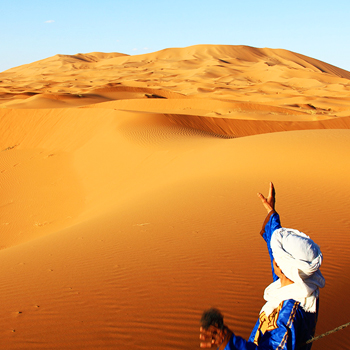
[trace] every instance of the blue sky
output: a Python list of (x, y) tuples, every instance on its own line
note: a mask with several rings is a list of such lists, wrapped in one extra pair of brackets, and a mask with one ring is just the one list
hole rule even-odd
[(95, 51), (124, 53), (133, 55), (152, 52), (171, 47), (184, 47), (197, 44), (247, 45), (257, 47), (282, 48), (316, 58), (350, 71), (350, 1), (298, 0), (261, 1), (257, 0), (211, 0), (163, 1), (131, 0), (63, 0), (57, 1), (43, 0), (2, 0), (1, 4), (0, 39), (0, 72), (13, 67), (49, 57), (58, 54), (86, 53)]

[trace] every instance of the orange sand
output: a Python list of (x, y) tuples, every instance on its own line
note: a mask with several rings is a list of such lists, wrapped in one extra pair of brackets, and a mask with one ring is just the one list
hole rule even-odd
[[(266, 213), (255, 193), (267, 191), (269, 181), (274, 181), (277, 191), (277, 207), (284, 226), (302, 230), (320, 244), (325, 257), (322, 271), (328, 283), (321, 293), (321, 305), (317, 335), (349, 321), (350, 303), (346, 297), (350, 288), (349, 219), (350, 197), (350, 73), (315, 59), (287, 51), (237, 46), (200, 45), (181, 49), (169, 49), (138, 56), (97, 53), (69, 56), (59, 55), (0, 73), (0, 141), (1, 269), (0, 290), (2, 304), (0, 322), (2, 348), (7, 349), (194, 349), (199, 347), (198, 330), (201, 311), (213, 305), (223, 310), (227, 324), (237, 333), (248, 338), (263, 302), (263, 290), (270, 281), (269, 263), (263, 240), (257, 235)], [(347, 329), (316, 342), (312, 349), (350, 349)]]

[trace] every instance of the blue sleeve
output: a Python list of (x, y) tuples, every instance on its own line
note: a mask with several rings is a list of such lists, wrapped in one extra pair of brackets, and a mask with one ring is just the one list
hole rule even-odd
[(222, 344), (221, 344), (217, 350), (254, 350), (258, 349), (257, 345), (254, 342), (248, 341), (239, 336), (237, 336), (229, 330), (228, 329), (228, 333)]
[[(257, 345), (251, 341), (247, 341), (241, 337), (233, 334), (224, 348), (222, 348), (224, 350), (270, 350), (275, 349), (292, 350), (296, 349), (292, 345), (290, 341), (286, 342), (292, 338), (289, 337), (290, 329), (282, 328), (278, 328), (277, 332), (271, 331), (273, 332), (266, 332), (261, 342)], [(220, 346), (218, 350), (222, 350)], [(281, 345), (284, 347), (279, 347)]]
[(279, 215), (273, 210), (269, 212), (269, 213), (265, 219), (262, 229), (260, 233), (266, 242), (270, 258), (272, 273), (273, 277), (273, 281), (275, 281), (279, 278), (275, 275), (274, 271), (273, 264), (273, 256), (271, 247), (270, 243), (272, 234), (275, 230), (280, 228), (282, 227), (280, 221)]
[(255, 343), (248, 341), (247, 341), (241, 337), (234, 334), (232, 334), (229, 340), (224, 348), (223, 348), (220, 346), (218, 350), (222, 350), (220, 349), (227, 350), (256, 350), (259, 348), (258, 347)]
[[(299, 303), (292, 300), (284, 301), (283, 307), (279, 314), (275, 325), (272, 330), (267, 330), (263, 335), (261, 332), (257, 346), (252, 339), (246, 340), (234, 334), (232, 334), (229, 340), (224, 345), (219, 347), (220, 350), (270, 350), (274, 349), (287, 350), (294, 350), (298, 349), (297, 338), (298, 340), (298, 329), (302, 324), (303, 312), (300, 312)], [(306, 346), (302, 346), (299, 350), (305, 350), (310, 348), (310, 345)]]

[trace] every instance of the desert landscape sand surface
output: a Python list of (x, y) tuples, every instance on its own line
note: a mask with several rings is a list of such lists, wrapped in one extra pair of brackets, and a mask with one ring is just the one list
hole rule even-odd
[[(237, 334), (248, 337), (263, 304), (263, 290), (272, 281), (266, 247), (259, 233), (266, 213), (256, 193), (267, 193), (269, 181), (273, 181), (277, 191), (277, 208), (284, 227), (296, 228), (311, 236), (321, 247), (325, 258), (321, 270), (326, 279), (326, 286), (321, 292), (319, 320), (315, 334), (320, 334), (350, 321), (350, 251), (350, 72), (306, 56), (285, 50), (236, 46), (198, 45), (133, 56), (116, 53), (97, 53), (54, 56), (0, 73), (0, 153), (1, 297), (0, 338), (3, 349), (195, 349), (199, 347), (199, 320), (203, 310), (215, 305), (223, 312), (226, 322)], [(313, 349), (349, 349), (349, 328), (314, 342)]]

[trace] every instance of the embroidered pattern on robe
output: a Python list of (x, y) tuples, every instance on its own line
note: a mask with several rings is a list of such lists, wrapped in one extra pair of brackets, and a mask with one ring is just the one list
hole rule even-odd
[(283, 300), (276, 309), (267, 317), (264, 311), (259, 316), (259, 326), (254, 339), (254, 344), (258, 345), (260, 335), (260, 331), (262, 335), (267, 331), (271, 331), (277, 328), (277, 321), (281, 310), (283, 305)]

